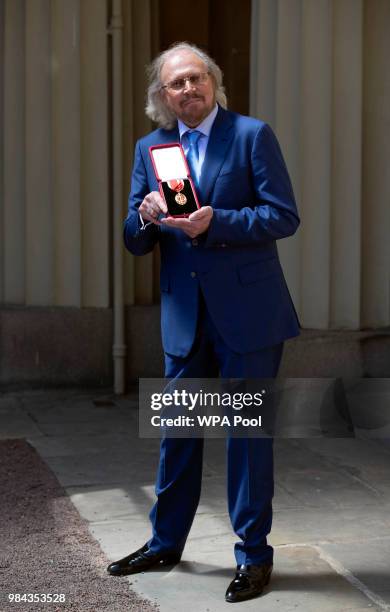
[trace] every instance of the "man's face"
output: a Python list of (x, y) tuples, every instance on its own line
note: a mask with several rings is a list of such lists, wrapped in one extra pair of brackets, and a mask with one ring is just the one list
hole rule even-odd
[[(212, 77), (208, 75), (205, 81), (194, 86), (187, 80), (183, 89), (176, 91), (169, 87), (162, 90), (163, 97), (169, 109), (182, 121), (188, 126), (193, 128), (200, 124), (207, 115), (211, 112), (215, 105), (215, 98), (214, 83)], [(166, 84), (185, 77), (202, 74), (207, 72), (207, 67), (198, 55), (186, 50), (182, 50), (171, 54), (163, 65), (160, 76), (162, 84)]]

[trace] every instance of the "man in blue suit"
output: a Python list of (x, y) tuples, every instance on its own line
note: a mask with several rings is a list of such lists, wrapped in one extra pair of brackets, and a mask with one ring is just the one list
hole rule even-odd
[[(221, 71), (211, 58), (195, 46), (180, 42), (158, 56), (151, 67), (146, 114), (161, 126), (136, 144), (128, 213), (124, 228), (125, 246), (135, 255), (147, 254), (158, 241), (161, 253), (161, 320), (166, 376), (192, 378), (223, 376), (227, 378), (270, 378), (276, 376), (282, 355), (283, 341), (299, 334), (299, 323), (283, 276), (275, 241), (293, 234), (299, 223), (291, 182), (276, 138), (268, 125), (259, 120), (227, 111)], [(227, 443), (228, 508), (233, 528), (240, 540), (235, 546), (236, 574), (225, 595), (226, 601), (237, 602), (259, 595), (269, 580), (273, 565), (273, 548), (266, 542), (272, 521), (273, 474), (272, 438), (229, 438)], [(107, 571), (114, 575), (130, 574), (179, 561), (198, 505), (201, 487), (203, 439), (164, 438), (161, 443), (160, 461), (156, 485), (157, 500), (151, 512), (152, 537), (142, 548), (109, 566)], [(187, 218), (166, 216), (167, 208), (160, 194), (149, 152), (149, 146), (179, 141), (182, 145), (189, 163), (202, 207)]]

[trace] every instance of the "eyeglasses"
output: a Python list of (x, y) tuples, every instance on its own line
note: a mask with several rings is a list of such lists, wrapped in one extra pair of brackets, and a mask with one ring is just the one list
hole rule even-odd
[(196, 87), (205, 83), (208, 78), (209, 72), (205, 72), (201, 73), (195, 73), (190, 75), (186, 77), (175, 79), (163, 85), (160, 89), (170, 89), (176, 92), (178, 92), (184, 89), (187, 82), (188, 81), (192, 87)]

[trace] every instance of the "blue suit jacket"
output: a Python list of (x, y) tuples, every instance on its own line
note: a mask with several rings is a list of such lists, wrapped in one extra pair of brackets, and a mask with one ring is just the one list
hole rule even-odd
[(128, 214), (124, 226), (124, 240), (129, 251), (136, 255), (147, 254), (159, 241), (161, 253), (161, 317), (163, 346), (166, 353), (183, 357), (190, 351), (195, 337), (198, 315), (199, 287), (202, 292), (213, 321), (226, 344), (235, 352), (246, 353), (279, 343), (299, 334), (299, 324), (285, 281), (278, 257), (276, 240), (293, 234), (300, 223), (289, 176), (276, 138), (268, 125), (256, 119), (239, 115), (219, 108), (209, 139), (198, 192), (200, 203), (214, 207), (214, 213), (208, 232), (193, 241), (181, 231), (167, 227), (150, 225), (144, 230), (140, 230), (138, 207), (147, 193), (159, 189), (148, 150), (151, 145), (180, 141), (178, 130), (158, 129), (137, 142), (133, 170)]

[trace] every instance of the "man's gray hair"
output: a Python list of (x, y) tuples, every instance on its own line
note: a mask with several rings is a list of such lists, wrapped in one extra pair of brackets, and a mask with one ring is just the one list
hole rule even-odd
[(164, 100), (162, 90), (162, 85), (160, 77), (163, 65), (167, 59), (178, 51), (188, 51), (194, 53), (200, 57), (207, 67), (209, 73), (214, 82), (216, 100), (223, 108), (227, 108), (227, 100), (224, 87), (222, 81), (222, 71), (211, 57), (195, 45), (185, 42), (180, 42), (174, 44), (155, 58), (148, 68), (148, 72), (149, 84), (147, 92), (147, 102), (145, 110), (147, 116), (161, 127), (170, 129), (175, 126), (177, 119), (175, 115), (167, 106)]

